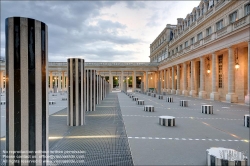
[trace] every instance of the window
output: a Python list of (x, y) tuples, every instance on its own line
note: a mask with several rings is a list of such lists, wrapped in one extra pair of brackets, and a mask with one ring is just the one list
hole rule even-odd
[(233, 13), (229, 15), (230, 23), (232, 23), (236, 21), (237, 19), (237, 11), (233, 12)]
[(172, 55), (174, 55), (174, 50), (172, 50)]
[(191, 46), (194, 42), (194, 37), (190, 39), (190, 44)]
[(190, 20), (188, 20), (188, 26), (190, 26)]
[(194, 14), (193, 20), (196, 21), (196, 11)]
[(218, 31), (219, 30), (223, 28), (223, 20), (220, 20), (220, 21), (216, 23), (216, 27)]
[(250, 3), (249, 3), (245, 5), (245, 15), (246, 15), (250, 14)]
[(178, 47), (176, 47), (176, 52), (178, 52)]
[(182, 50), (182, 45), (180, 45), (180, 50)]
[(188, 41), (185, 42), (185, 47), (188, 47)]
[(218, 87), (221, 88), (223, 87), (223, 55), (219, 55), (218, 58), (218, 78), (219, 76), (218, 81), (218, 85), (219, 83)]
[(202, 39), (202, 32), (198, 34), (197, 37), (198, 41)]
[(211, 35), (212, 31), (212, 28), (210, 27), (206, 29), (206, 34), (207, 36)]

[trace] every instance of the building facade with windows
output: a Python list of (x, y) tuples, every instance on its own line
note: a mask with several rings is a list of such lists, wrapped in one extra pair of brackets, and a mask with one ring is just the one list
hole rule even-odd
[[(158, 58), (159, 66), (158, 70), (159, 74), (158, 78), (162, 83), (163, 90), (170, 93), (180, 95), (190, 95), (194, 97), (231, 102), (242, 102), (249, 103), (249, 59), (250, 21), (250, 5), (249, 1), (234, 1), (218, 0), (210, 1), (202, 0), (198, 6), (193, 8), (192, 12), (187, 14), (186, 18), (177, 18), (177, 25), (173, 25), (167, 24), (166, 28), (160, 34), (150, 46), (150, 61), (152, 62)], [(164, 52), (167, 56), (159, 59)], [(166, 36), (166, 40), (161, 41)]]
[[(157, 85), (161, 85), (162, 91), (173, 94), (197, 97), (204, 99), (218, 100), (236, 103), (237, 102), (249, 104), (250, 78), (250, 70), (249, 66), (250, 62), (250, 3), (246, 0), (239, 1), (217, 0), (202, 0), (198, 6), (193, 8), (185, 18), (177, 18), (177, 25), (167, 24), (163, 30), (150, 45), (150, 62), (85, 62), (86, 69), (95, 69), (99, 75), (113, 79), (119, 79), (119, 88), (123, 88), (123, 82), (132, 76), (132, 82), (129, 83), (134, 91), (137, 87), (137, 80), (144, 82), (144, 89), (154, 88), (158, 89)], [(53, 86), (57, 86), (59, 90), (66, 90), (67, 84), (67, 67), (66, 62), (49, 62), (48, 76), (49, 83), (48, 83), (50, 91)], [(5, 71), (4, 62), (0, 62), (0, 91), (5, 89)], [(112, 80), (111, 87), (114, 87)]]

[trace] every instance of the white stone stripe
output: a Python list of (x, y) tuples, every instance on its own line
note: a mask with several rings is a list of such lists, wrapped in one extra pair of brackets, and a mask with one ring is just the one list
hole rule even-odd
[[(36, 150), (41, 149), (42, 149), (42, 138), (40, 133), (42, 133), (42, 95), (42, 66), (41, 62), (42, 62), (41, 56), (37, 56), (35, 57), (36, 65), (35, 63), (36, 71), (35, 77), (36, 85), (36, 91), (35, 89), (36, 97), (36, 108), (35, 112), (36, 116), (36, 124), (41, 124), (41, 125), (36, 125)], [(41, 22), (40, 22), (36, 20), (35, 23), (35, 46), (35, 55), (40, 55), (41, 53), (41, 42), (37, 42), (37, 41), (41, 41)], [(42, 154), (37, 151), (36, 155), (36, 159), (39, 160), (42, 160), (38, 157)], [(47, 96), (48, 96), (46, 92), (46, 99), (48, 99)], [(47, 84), (48, 80), (46, 80), (46, 82)], [(48, 79), (48, 77), (45, 78)], [(48, 85), (45, 86), (48, 87)], [(47, 131), (46, 133), (48, 133)], [(47, 43), (47, 40), (46, 41)], [(47, 105), (47, 102), (46, 103)]]
[[(29, 96), (29, 84), (28, 65), (29, 67), (28, 60), (28, 33), (28, 22), (27, 18), (20, 18), (20, 80), (21, 80), (20, 84), (21, 106), (21, 110), (25, 110), (26, 111), (21, 111), (21, 129), (27, 129), (25, 130), (21, 130), (21, 150), (26, 151), (30, 150), (29, 149)], [(28, 155), (28, 153), (22, 153), (21, 155), (22, 157), (21, 161), (25, 155)]]

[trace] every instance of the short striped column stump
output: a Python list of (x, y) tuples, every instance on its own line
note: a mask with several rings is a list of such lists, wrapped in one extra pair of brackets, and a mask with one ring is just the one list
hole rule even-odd
[(144, 107), (144, 111), (149, 112), (154, 112), (154, 106), (152, 105), (145, 105)]
[(132, 100), (134, 101), (138, 101), (138, 97), (133, 97)]
[(163, 99), (163, 95), (159, 95), (158, 98), (159, 99)]
[(136, 103), (138, 105), (144, 105), (144, 100), (137, 100)]
[(249, 127), (249, 114), (245, 115), (244, 116), (244, 125), (245, 127)]
[(169, 127), (174, 126), (175, 126), (175, 117), (171, 116), (159, 116), (159, 124), (163, 126), (171, 126)]
[(209, 166), (218, 166), (216, 165), (228, 166), (232, 165), (233, 166), (244, 166), (242, 165), (246, 166), (247, 164), (247, 157), (242, 153), (244, 152), (240, 152), (233, 149), (231, 149), (220, 147), (213, 147), (211, 148), (206, 150), (206, 165)]
[(173, 97), (167, 97), (166, 100), (166, 102), (173, 102)]
[(49, 105), (52, 105), (57, 103), (54, 101), (49, 101)]
[(211, 105), (202, 105), (201, 108), (201, 113), (208, 114), (213, 114), (213, 106)]
[(180, 106), (185, 107), (189, 106), (188, 105), (188, 101), (186, 100), (181, 100), (180, 102)]
[(55, 93), (53, 94), (51, 95), (53, 96), (57, 96), (57, 94)]
[(147, 92), (147, 95), (150, 96), (151, 96), (151, 92)]
[(1, 100), (0, 105), (5, 105), (6, 103), (6, 101), (2, 101)]
[(134, 96), (135, 95), (130, 95), (130, 98), (133, 98)]
[(68, 99), (65, 97), (62, 98), (63, 102), (64, 101)]
[(153, 93), (152, 92), (151, 97), (156, 97), (156, 95), (157, 94)]

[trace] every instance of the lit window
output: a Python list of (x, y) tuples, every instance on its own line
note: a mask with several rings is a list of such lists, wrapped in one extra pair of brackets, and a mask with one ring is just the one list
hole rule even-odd
[(216, 27), (218, 31), (219, 30), (223, 28), (223, 20), (220, 20), (220, 21), (216, 23)]
[(198, 34), (197, 37), (198, 41), (202, 39), (202, 32)]
[(212, 28), (210, 27), (206, 29), (206, 34), (207, 36), (211, 35), (212, 31)]
[(246, 6), (245, 4), (245, 15), (246, 15), (250, 14), (250, 4), (249, 2)]
[(232, 23), (236, 21), (237, 19), (237, 12), (236, 11), (234, 12), (233, 13), (229, 15), (230, 23)]

